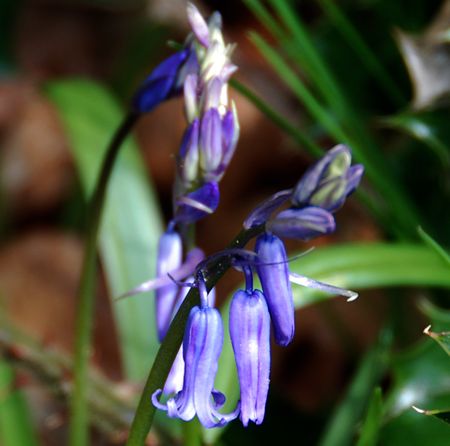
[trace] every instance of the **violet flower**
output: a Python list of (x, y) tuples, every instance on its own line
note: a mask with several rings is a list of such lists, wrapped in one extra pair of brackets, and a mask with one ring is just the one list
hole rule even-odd
[(293, 299), (292, 295), (292, 291), (289, 279), (289, 273), (286, 253), (283, 242), (279, 238), (272, 234), (265, 233), (257, 238), (255, 250), (258, 257), (256, 268), (267, 304), (274, 329), (274, 334), (276, 342), (282, 346), (288, 345), (292, 340), (295, 328)]
[[(240, 387), (240, 419), (245, 427), (250, 420), (260, 425), (264, 418), (266, 401), (269, 387), (270, 365), (270, 316), (264, 296), (261, 291), (252, 289), (252, 285), (247, 282), (246, 290), (240, 290), (235, 293), (231, 303), (229, 322), (230, 336), (234, 352)], [(251, 270), (246, 275), (251, 277)]]
[(180, 418), (185, 421), (189, 421), (196, 415), (203, 426), (209, 428), (222, 426), (238, 416), (239, 412), (239, 405), (233, 413), (221, 414), (218, 409), (225, 403), (225, 396), (213, 388), (223, 341), (223, 329), (221, 317), (219, 311), (210, 307), (208, 303), (206, 287), (202, 279), (198, 279), (198, 285), (202, 305), (192, 308), (188, 319), (183, 342), (183, 356), (185, 367), (183, 389), (170, 398), (165, 405), (157, 399), (162, 392), (160, 388), (152, 396), (153, 404), (158, 408), (167, 412), (170, 417)]

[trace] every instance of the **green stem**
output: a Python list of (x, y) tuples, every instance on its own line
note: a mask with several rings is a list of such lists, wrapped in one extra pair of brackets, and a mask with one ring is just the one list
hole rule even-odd
[(85, 248), (78, 297), (78, 304), (76, 318), (74, 364), (74, 378), (73, 391), (70, 403), (70, 409), (71, 415), (69, 429), (69, 445), (74, 446), (88, 445), (88, 417), (87, 408), (88, 368), (95, 296), (96, 256), (97, 241), (108, 182), (120, 148), (124, 140), (139, 117), (136, 113), (129, 113), (118, 128), (108, 147), (95, 188), (94, 192), (88, 206)]
[[(186, 298), (175, 316), (163, 341), (159, 349), (142, 393), (130, 431), (127, 446), (141, 446), (143, 445), (151, 428), (156, 410), (152, 403), (152, 396), (157, 390), (162, 388), (178, 351), (182, 342), (185, 326), (191, 309), (200, 303), (198, 288), (191, 288)], [(225, 273), (231, 265), (231, 258), (223, 257), (209, 264), (204, 270), (204, 274), (208, 290), (210, 290)], [(247, 243), (251, 239), (263, 231), (263, 225), (247, 230), (243, 230), (232, 242), (228, 248), (243, 248)]]

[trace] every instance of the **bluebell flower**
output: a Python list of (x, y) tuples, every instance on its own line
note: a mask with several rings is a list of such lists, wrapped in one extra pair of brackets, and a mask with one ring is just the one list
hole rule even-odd
[(289, 279), (289, 273), (286, 253), (284, 245), (281, 239), (272, 234), (265, 233), (257, 238), (256, 242), (255, 251), (257, 255), (256, 268), (267, 304), (274, 329), (274, 334), (276, 342), (282, 346), (288, 345), (292, 340), (295, 328), (293, 299), (291, 285)]
[(234, 412), (223, 414), (218, 411), (225, 402), (225, 396), (213, 388), (223, 341), (223, 330), (222, 321), (219, 311), (209, 306), (204, 282), (199, 279), (198, 283), (201, 299), (201, 306), (192, 308), (188, 320), (183, 341), (183, 357), (185, 365), (183, 387), (181, 391), (169, 398), (166, 404), (161, 403), (158, 399), (162, 389), (157, 390), (152, 397), (153, 404), (159, 409), (167, 411), (169, 417), (173, 417), (188, 421), (196, 415), (203, 426), (209, 428), (222, 426), (238, 416), (239, 412), (239, 405)]
[(229, 321), (230, 336), (234, 352), (238, 375), (240, 390), (240, 419), (245, 427), (250, 420), (260, 425), (264, 418), (266, 401), (269, 387), (270, 365), (270, 317), (266, 302), (260, 290), (240, 290), (235, 293), (231, 303)]

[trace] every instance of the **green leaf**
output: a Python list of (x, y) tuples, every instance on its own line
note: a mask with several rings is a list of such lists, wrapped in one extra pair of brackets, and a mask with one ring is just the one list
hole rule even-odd
[(450, 256), (444, 248), (435, 240), (419, 226), (417, 231), (422, 240), (432, 249), (436, 251), (450, 267)]
[[(155, 275), (155, 254), (161, 229), (160, 213), (144, 167), (144, 163), (133, 140), (129, 137), (122, 148), (109, 185), (105, 210), (102, 222), (100, 238), (100, 252), (111, 297), (117, 296), (149, 278)], [(58, 107), (71, 144), (70, 144), (85, 194), (89, 196), (92, 191), (109, 139), (122, 118), (123, 112), (108, 91), (95, 83), (83, 80), (70, 80), (48, 84), (46, 90), (50, 98)], [(141, 295), (113, 305), (118, 330), (120, 346), (126, 374), (129, 379), (139, 380), (145, 377), (158, 348), (156, 336), (153, 299), (148, 295)]]
[(424, 333), (427, 335), (439, 344), (446, 353), (450, 356), (450, 331), (446, 331), (437, 333), (431, 331), (431, 325), (424, 330)]
[(378, 432), (380, 427), (382, 416), (382, 395), (381, 388), (377, 387), (373, 393), (364, 423), (362, 427), (360, 436), (356, 446), (375, 446), (377, 443)]
[(331, 0), (319, 0), (319, 3), (330, 21), (335, 26), (345, 39), (350, 47), (352, 47), (359, 58), (362, 64), (364, 64), (369, 73), (376, 77), (379, 83), (385, 90), (388, 94), (400, 104), (404, 104), (404, 99), (399, 90), (393, 81), (389, 73), (377, 56), (366, 43), (358, 31), (335, 2)]
[[(320, 446), (344, 446), (352, 443), (352, 439), (355, 433), (355, 426), (360, 419), (367, 404), (367, 400), (387, 368), (389, 351), (392, 341), (392, 334), (390, 329), (383, 330), (376, 345), (366, 353), (362, 359), (343, 400), (336, 409), (319, 443)], [(378, 419), (377, 420), (367, 419), (364, 428), (370, 431), (375, 428), (374, 424), (379, 423), (379, 403), (371, 401), (374, 406), (370, 409)], [(359, 446), (372, 444), (360, 442)], [(368, 413), (372, 418), (372, 413)], [(364, 435), (364, 442), (366, 438)]]
[(4, 446), (36, 446), (38, 442), (31, 420), (26, 401), (22, 393), (18, 390), (14, 388), (14, 369), (4, 360), (0, 360), (0, 444)]
[[(317, 249), (305, 256), (299, 258), (290, 264), (291, 271), (340, 287), (359, 290), (368, 288), (394, 286), (427, 286), (450, 287), (450, 276), (447, 265), (437, 253), (422, 245), (375, 243), (370, 244), (357, 244), (339, 245)], [(312, 289), (308, 289), (294, 286), (294, 301), (297, 308), (325, 300), (330, 296)]]
[(393, 358), (392, 365), (393, 374), (391, 388), (387, 396), (384, 412), (385, 424), (381, 430), (379, 444), (401, 446), (422, 446), (430, 443), (431, 438), (433, 446), (447, 446), (450, 433), (450, 428), (439, 420), (418, 413), (411, 407), (450, 407), (450, 386), (449, 375), (450, 359), (430, 340), (425, 340)]
[(427, 111), (425, 112), (404, 112), (391, 117), (382, 119), (381, 122), (389, 126), (400, 130), (406, 133), (424, 143), (428, 148), (432, 150), (439, 159), (442, 165), (448, 168), (450, 165), (450, 152), (448, 146), (448, 142), (450, 139), (450, 133), (448, 129), (449, 112), (445, 111)]

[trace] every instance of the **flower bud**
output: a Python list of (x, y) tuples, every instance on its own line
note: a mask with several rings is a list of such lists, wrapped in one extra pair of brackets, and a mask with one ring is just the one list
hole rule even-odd
[(280, 212), (272, 219), (267, 222), (266, 229), (270, 232), (275, 234), (280, 237), (292, 238), (306, 241), (316, 237), (328, 234), (335, 230), (335, 221), (333, 215), (329, 212), (319, 207), (310, 206), (302, 209), (288, 209)]
[(204, 19), (195, 5), (188, 1), (187, 6), (187, 14), (189, 23), (194, 34), (197, 39), (204, 47), (208, 47), (210, 42), (209, 37), (209, 29), (207, 24)]
[(187, 75), (184, 84), (184, 91), (185, 111), (188, 122), (190, 123), (197, 117), (199, 112), (198, 107), (198, 77), (195, 73)]
[(184, 196), (180, 197), (176, 200), (176, 206), (175, 219), (177, 222), (192, 223), (203, 218), (208, 215), (213, 213), (217, 208), (219, 201), (219, 188), (217, 182), (209, 182), (204, 184), (196, 190)]
[(198, 179), (199, 149), (199, 119), (194, 119), (190, 126), (185, 130), (178, 157), (178, 164), (179, 174), (184, 183), (188, 185), (194, 182)]
[(256, 268), (267, 303), (274, 329), (274, 334), (277, 344), (284, 346), (288, 345), (291, 341), (293, 337), (295, 328), (294, 315), (294, 309), (291, 285), (289, 279), (289, 273), (285, 248), (283, 242), (277, 236), (270, 234), (263, 234), (257, 238), (255, 250), (258, 257)]
[(344, 202), (347, 196), (356, 188), (360, 181), (364, 168), (360, 165), (356, 165), (350, 168), (351, 160), (351, 153), (348, 147), (341, 144), (332, 149), (306, 172), (295, 188), (293, 193), (292, 202), (295, 206), (302, 207), (310, 205), (314, 206), (318, 206), (331, 212), (336, 211)]
[(202, 169), (205, 174), (216, 171), (220, 164), (222, 159), (222, 124), (220, 114), (216, 108), (211, 108), (204, 113), (201, 121), (200, 132), (200, 164)]
[[(179, 78), (184, 63), (192, 57), (190, 57), (192, 50), (189, 48), (185, 48), (172, 55), (158, 65), (151, 73), (143, 83), (134, 96), (132, 103), (135, 111), (139, 113), (144, 113), (150, 111), (162, 102), (178, 93), (181, 82)], [(184, 70), (183, 74), (184, 76), (188, 73)]]

